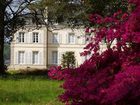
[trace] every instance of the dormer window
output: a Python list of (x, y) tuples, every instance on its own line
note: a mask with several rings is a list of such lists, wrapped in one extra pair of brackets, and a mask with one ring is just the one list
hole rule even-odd
[(24, 43), (25, 39), (24, 41), (25, 36), (25, 33), (23, 32), (19, 32), (18, 41), (20, 43)]
[(38, 33), (39, 32), (34, 32), (33, 35), (33, 43), (38, 43), (38, 38), (39, 40), (38, 36), (39, 38)]

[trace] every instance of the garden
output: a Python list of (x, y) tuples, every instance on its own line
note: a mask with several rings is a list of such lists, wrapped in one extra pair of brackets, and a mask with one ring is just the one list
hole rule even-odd
[(63, 89), (59, 87), (63, 82), (64, 81), (51, 80), (45, 75), (37, 75), (39, 76), (33, 75), (15, 74), (8, 74), (0, 76), (0, 96), (0, 104), (3, 105), (63, 105), (62, 103), (58, 101), (57, 97), (63, 92)]
[[(91, 55), (90, 59), (86, 60), (83, 64), (76, 68), (74, 65), (65, 64), (65, 60), (63, 61), (66, 67), (56, 66), (50, 68), (47, 75), (43, 76), (43, 75), (38, 76), (28, 75), (14, 75), (16, 74), (8, 75), (2, 75), (0, 78), (0, 103), (4, 105), (29, 105), (59, 105), (63, 104), (68, 105), (140, 105), (140, 42), (140, 0), (103, 0), (103, 2), (96, 3), (99, 1), (93, 0), (93, 6), (95, 10), (89, 16), (90, 25), (86, 29), (85, 31), (88, 36), (87, 40), (91, 39), (87, 45), (85, 46), (84, 50), (81, 54), (81, 56)], [(101, 51), (101, 46), (102, 42), (106, 46), (104, 51)], [(68, 58), (64, 54), (63, 57)], [(69, 59), (70, 61), (74, 60)], [(73, 55), (73, 53), (70, 54)]]
[[(62, 74), (64, 73), (64, 83), (61, 87), (66, 91), (58, 97), (66, 105), (140, 105), (140, 47), (140, 0), (114, 0), (111, 4), (105, 5), (105, 8), (100, 11), (98, 10), (92, 14), (88, 15), (92, 26), (87, 27), (86, 30), (87, 35), (89, 35), (91, 40), (84, 49), (83, 53), (81, 53), (81, 56), (85, 56), (91, 54), (92, 54), (89, 60), (86, 60), (83, 64), (76, 68), (67, 68)], [(101, 45), (103, 41), (106, 46), (106, 50), (101, 51)], [(95, 8), (96, 4), (93, 0)], [(106, 2), (100, 2), (101, 3), (106, 4)], [(108, 13), (110, 14), (103, 14)]]

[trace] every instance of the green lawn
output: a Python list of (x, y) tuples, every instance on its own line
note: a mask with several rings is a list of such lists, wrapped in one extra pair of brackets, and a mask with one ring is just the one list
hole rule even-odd
[(60, 88), (59, 87), (61, 83), (62, 85), (62, 81), (56, 81), (50, 80), (46, 78), (43, 77), (45, 76), (31, 76), (13, 75), (11, 76), (7, 75), (9, 76), (5, 75), (7, 76), (0, 76), (0, 105), (62, 105), (62, 103), (61, 103), (57, 100), (57, 96), (62, 93), (63, 90)]

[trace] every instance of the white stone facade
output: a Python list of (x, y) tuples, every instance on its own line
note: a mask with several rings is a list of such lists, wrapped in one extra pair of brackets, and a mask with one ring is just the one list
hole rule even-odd
[(23, 30), (23, 29), (17, 31), (14, 35), (13, 41), (11, 43), (11, 63), (9, 68), (12, 70), (14, 70), (30, 68), (45, 69), (51, 65), (60, 65), (61, 63), (62, 54), (63, 54), (68, 51), (73, 51), (75, 55), (76, 61), (76, 66), (80, 65), (85, 60), (84, 57), (81, 57), (80, 54), (83, 50), (84, 47), (86, 43), (85, 38), (85, 32), (84, 28), (76, 29), (67, 28), (59, 29), (48, 29), (47, 31), (46, 27), (41, 27), (43, 28), (31, 30), (27, 30), (28, 28)]

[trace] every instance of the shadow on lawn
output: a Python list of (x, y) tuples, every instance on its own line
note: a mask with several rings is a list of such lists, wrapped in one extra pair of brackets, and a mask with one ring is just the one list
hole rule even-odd
[(49, 79), (48, 76), (48, 71), (44, 69), (43, 70), (37, 69), (30, 70), (28, 69), (29, 70), (25, 70), (13, 71), (9, 71), (4, 74), (0, 74), (0, 79), (16, 79), (14, 80), (18, 79), (16, 80), (21, 79), (27, 79), (25, 78), (30, 79), (34, 79), (38, 78), (43, 79)]
[(20, 93), (12, 92), (1, 90), (0, 91), (1, 92), (0, 101), (2, 103), (10, 103), (8, 102), (13, 103), (17, 103), (18, 101), (18, 103), (22, 102), (27, 103), (27, 104), (32, 102), (31, 98), (30, 100), (29, 97), (26, 96), (25, 93)]

